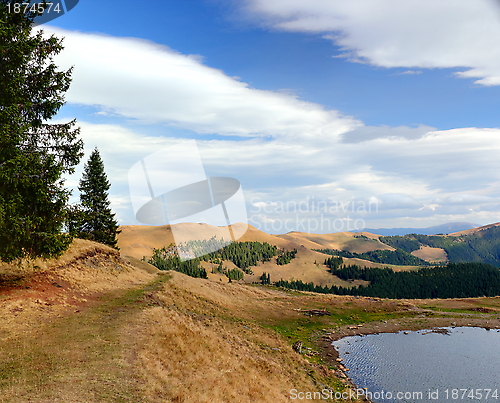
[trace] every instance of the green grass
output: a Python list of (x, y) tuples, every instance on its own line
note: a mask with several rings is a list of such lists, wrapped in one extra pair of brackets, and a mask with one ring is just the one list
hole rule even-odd
[(302, 340), (304, 347), (316, 348), (315, 341), (320, 335), (325, 333), (323, 329), (337, 328), (340, 326), (360, 324), (370, 322), (413, 317), (418, 314), (414, 312), (367, 312), (363, 310), (355, 308), (339, 309), (340, 308), (333, 309), (326, 305), (318, 305), (313, 307), (309, 306), (303, 310), (316, 309), (327, 309), (332, 315), (318, 316), (305, 316), (294, 319), (289, 319), (275, 320), (271, 323), (262, 324), (263, 326), (271, 328), (293, 343), (298, 340)]
[(494, 315), (499, 313), (497, 312), (484, 312), (478, 311), (474, 309), (468, 309), (448, 308), (442, 308), (434, 306), (423, 306), (423, 308), (432, 310), (438, 312), (447, 312), (460, 313), (477, 314)]

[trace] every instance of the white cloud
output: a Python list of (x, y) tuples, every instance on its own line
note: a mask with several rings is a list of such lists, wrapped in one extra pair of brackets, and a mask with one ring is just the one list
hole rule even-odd
[(479, 211), (489, 211), (496, 212), (496, 213), (500, 212), (500, 204), (486, 204), (488, 205), (483, 205), (479, 207)]
[(494, 198), (486, 196), (471, 194), (454, 194), (447, 197), (444, 200), (440, 200), (439, 203), (441, 205), (474, 205), (488, 203), (497, 203), (500, 201), (498, 198)]
[(429, 188), (435, 191), (444, 191), (449, 193), (482, 188), (499, 182), (500, 162), (497, 156), (500, 151), (500, 129), (463, 128), (443, 131), (432, 131), (419, 139), (411, 140), (399, 138), (377, 139), (367, 143), (367, 147), (360, 147), (360, 143), (355, 145), (364, 159), (370, 161), (372, 169), (376, 172), (396, 172), (400, 178), (416, 179), (423, 179)]
[[(346, 203), (353, 199), (378, 200), (385, 207), (368, 215), (375, 227), (377, 220), (386, 220), (384, 226), (401, 226), (397, 219), (433, 220), (415, 226), (424, 226), (457, 219), (483, 223), (497, 221), (495, 208), (487, 208), (500, 198), (500, 159), (500, 129), (467, 128), (439, 131), (427, 126), (411, 127), (369, 127), (316, 104), (304, 102), (291, 95), (253, 89), (218, 70), (203, 65), (198, 58), (179, 54), (167, 48), (141, 40), (55, 30), (57, 34), (66, 36), (65, 49), (58, 63), (65, 67), (75, 64), (72, 86), (67, 98), (70, 102), (87, 105), (97, 105), (101, 120), (108, 114), (116, 121), (121, 117), (171, 125), (203, 134), (212, 133), (243, 136), (247, 140), (199, 140), (200, 152), (208, 175), (234, 177), (241, 181), (248, 202), (270, 207), (276, 202), (301, 201), (314, 197)], [(131, 166), (143, 157), (177, 142), (175, 138), (164, 136), (145, 136), (137, 125), (132, 131), (117, 124), (107, 125), (79, 121), (88, 154), (96, 145), (101, 152), (111, 184), (111, 199), (121, 223), (135, 223), (128, 195), (127, 173)], [(85, 158), (74, 177), (69, 178), (68, 185), (76, 188)], [(265, 220), (274, 222), (280, 217), (267, 214)], [(468, 194), (483, 196), (474, 198), (462, 196)], [(437, 197), (447, 202), (434, 203)]]
[(420, 74), (423, 72), (419, 70), (408, 70), (406, 71), (402, 71), (404, 72), (397, 73), (397, 75), (413, 75)]
[(358, 62), (363, 62), (382, 67), (429, 68), (461, 68), (460, 77), (477, 78), (476, 83), (484, 85), (500, 85), (500, 11), (498, 3), (493, 0), (445, 0), (433, 1), (411, 0), (359, 0), (355, 1), (335, 0), (246, 0), (246, 12), (266, 25), (280, 30), (321, 34), (341, 48), (342, 56)]
[(97, 106), (102, 114), (111, 114), (139, 120), (146, 123), (164, 123), (203, 134), (212, 133), (250, 137), (280, 136), (295, 137), (329, 137), (336, 136), (360, 124), (351, 118), (342, 116), (336, 111), (326, 109), (318, 104), (302, 101), (293, 95), (250, 88), (247, 84), (226, 75), (221, 71), (202, 64), (199, 57), (181, 54), (168, 48), (142, 39), (117, 37), (68, 31), (52, 27), (45, 27), (46, 32), (65, 37), (64, 43), (65, 49), (57, 58), (56, 62), (64, 69), (74, 65), (73, 80), (66, 98), (69, 103)]
[[(372, 220), (392, 221), (392, 226), (402, 225), (397, 220), (416, 218), (434, 220), (420, 223), (425, 226), (455, 219), (451, 214), (460, 215), (481, 210), (483, 215), (466, 219), (472, 222), (494, 222), (496, 211), (486, 206), (497, 204), (500, 197), (500, 163), (497, 157), (500, 150), (500, 130), (471, 128), (445, 131), (434, 131), (417, 138), (391, 137), (366, 141), (355, 144), (332, 141), (319, 143), (311, 141), (300, 144), (280, 139), (269, 141), (262, 139), (250, 139), (243, 141), (215, 140), (199, 140), (198, 144), (207, 175), (233, 177), (241, 181), (249, 210), (257, 209), (269, 220), (279, 220), (285, 213), (277, 211), (285, 203), (304, 203), (309, 199), (329, 200), (336, 205), (347, 205), (354, 200), (377, 202), (380, 208), (367, 214), (346, 211), (352, 218), (363, 217)], [(129, 168), (144, 156), (179, 142), (176, 138), (148, 136), (116, 125), (105, 125), (79, 122), (88, 154), (68, 184), (76, 188), (83, 163), (94, 146), (99, 147), (111, 185), (112, 203), (122, 223), (135, 223), (128, 193), (127, 175)], [(319, 211), (307, 211), (307, 216), (314, 217)], [(295, 211), (287, 216), (295, 219)]]
[(380, 195), (376, 198), (377, 200), (378, 208), (386, 210), (389, 209), (393, 210), (396, 209), (419, 209), (425, 207), (419, 202), (412, 197), (408, 195), (400, 193), (389, 193)]
[(434, 128), (423, 125), (416, 127), (401, 126), (397, 127), (392, 127), (385, 125), (381, 126), (361, 126), (342, 134), (342, 141), (346, 143), (356, 143), (364, 141), (367, 141), (379, 138), (405, 138), (410, 140), (419, 138), (436, 129)]

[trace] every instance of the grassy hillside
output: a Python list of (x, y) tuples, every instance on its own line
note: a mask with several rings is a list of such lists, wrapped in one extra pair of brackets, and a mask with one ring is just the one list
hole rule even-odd
[(363, 232), (357, 233), (343, 232), (328, 234), (315, 234), (299, 232), (292, 232), (282, 235), (277, 235), (276, 237), (288, 240), (302, 245), (310, 249), (338, 249), (356, 253), (363, 253), (376, 250), (394, 250), (394, 248), (388, 245), (383, 243), (378, 240), (378, 235)]
[(404, 251), (416, 255), (425, 256), (424, 248), (432, 248), (437, 256), (442, 256), (438, 259), (442, 261), (445, 254), (447, 259), (451, 263), (474, 262), (488, 263), (495, 266), (500, 267), (500, 226), (493, 224), (483, 227), (477, 228), (462, 232), (445, 236), (432, 236), (413, 234), (402, 236), (380, 237), (381, 241), (395, 248), (399, 248)]
[[(362, 282), (346, 282), (328, 272), (328, 268), (323, 264), (328, 255), (312, 249), (331, 248), (348, 250), (355, 254), (368, 253), (375, 250), (391, 251), (395, 249), (379, 241), (378, 236), (367, 233), (351, 233), (347, 232), (331, 234), (310, 234), (298, 232), (293, 232), (283, 235), (271, 235), (258, 230), (252, 226), (248, 226), (246, 232), (238, 241), (266, 242), (281, 249), (290, 250), (297, 249), (297, 255), (290, 263), (282, 266), (276, 264), (274, 260), (252, 267), (253, 275), (245, 274), (245, 282), (258, 282), (260, 276), (264, 273), (269, 273), (272, 281), (283, 280), (299, 280), (325, 286), (352, 286)], [(175, 242), (170, 226), (123, 226), (118, 237), (118, 245), (123, 255), (138, 258), (151, 257), (154, 249), (159, 249)], [(207, 240), (216, 233), (218, 238), (222, 238), (227, 231), (226, 227), (214, 227), (204, 224), (183, 223), (176, 225), (176, 230), (186, 239)], [(346, 264), (355, 264), (368, 267), (379, 267), (390, 266), (397, 270), (414, 270), (415, 266), (373, 262), (358, 257), (344, 259)], [(208, 277), (220, 281), (228, 281), (223, 275), (210, 273), (215, 266), (202, 261), (202, 266), (206, 269)], [(235, 266), (231, 261), (224, 261), (224, 267), (232, 270)], [(241, 231), (243, 224), (237, 224), (230, 227), (237, 231)]]
[[(118, 246), (124, 255), (131, 256), (140, 259), (145, 256), (150, 257), (153, 253), (154, 248), (161, 248), (175, 242), (174, 236), (170, 225), (158, 226), (129, 225), (120, 227), (121, 232), (118, 237)], [(207, 240), (216, 235), (218, 239), (231, 239), (228, 235), (227, 227), (215, 227), (207, 224), (187, 223), (175, 224), (176, 236), (181, 240)], [(267, 234), (252, 227), (253, 226), (241, 224), (230, 225), (231, 231), (243, 233), (242, 237), (237, 240), (242, 241), (251, 241), (264, 242), (290, 250), (301, 246), (295, 242), (286, 240), (279, 237)]]
[(421, 245), (419, 249), (410, 253), (419, 258), (427, 261), (432, 264), (439, 264), (447, 262), (447, 255), (443, 248), (435, 248), (425, 245)]
[(289, 294), (274, 290), (196, 279), (174, 272), (162, 273), (142, 261), (123, 259), (117, 251), (89, 241), (76, 240), (70, 249), (61, 259), (20, 266), (0, 265), (0, 322), (2, 331), (0, 349), (0, 390), (3, 402), (49, 401), (54, 402), (241, 402), (288, 401), (289, 390), (318, 391), (325, 385), (342, 388), (342, 384), (328, 367), (315, 364), (293, 351), (290, 343), (272, 328), (273, 321), (279, 318), (298, 315), (289, 308)]
[[(276, 259), (255, 264), (248, 270), (244, 274), (236, 270), (234, 278), (243, 278), (246, 283), (258, 283), (264, 274), (270, 283), (281, 281), (309, 285), (305, 289), (311, 289), (310, 284), (332, 290), (349, 288), (369, 285), (369, 281), (359, 278), (343, 278), (334, 271), (329, 270), (325, 262), (329, 254), (343, 256), (343, 266), (357, 265), (361, 268), (380, 268), (389, 267), (396, 272), (418, 271), (420, 267), (469, 262), (484, 263), (500, 267), (500, 226), (493, 224), (480, 228), (476, 228), (464, 233), (460, 233), (444, 236), (432, 236), (415, 234), (385, 237), (367, 233), (353, 233), (315, 234), (296, 232), (280, 235), (269, 235), (250, 226), (239, 241), (261, 242), (275, 246), (281, 250), (297, 250), (295, 258), (287, 264), (281, 265), (277, 264)], [(163, 227), (128, 227), (120, 236), (119, 243), (125, 253), (138, 255), (137, 245), (149, 248), (165, 246), (165, 241), (174, 241), (169, 226)], [(177, 224), (176, 229), (192, 239), (207, 239), (212, 236), (227, 231), (227, 227), (211, 227), (205, 224)], [(225, 282), (229, 280), (220, 272), (222, 268), (226, 273), (236, 268), (235, 261), (224, 260), (218, 264), (203, 262), (200, 269), (207, 274), (209, 278)], [(375, 293), (369, 295), (386, 296), (410, 297), (410, 293), (400, 294)], [(233, 231), (241, 231), (243, 224), (233, 225)], [(419, 274), (412, 276), (396, 276), (393, 278), (413, 278)], [(460, 292), (446, 296), (459, 296), (464, 293)], [(429, 297), (441, 294), (422, 294)], [(412, 299), (419, 295), (411, 294)], [(346, 294), (356, 294), (351, 291)]]
[[(58, 260), (30, 262), (19, 266), (0, 264), (0, 391), (3, 402), (149, 402), (289, 402), (291, 389), (307, 392), (322, 391), (326, 386), (337, 392), (350, 387), (341, 365), (335, 359), (335, 352), (329, 346), (330, 340), (344, 335), (457, 324), (490, 325), (500, 319), (500, 298), (404, 301), (291, 292), (274, 288), (192, 278), (176, 272), (160, 272), (150, 265), (132, 258), (125, 258), (113, 249), (88, 241), (75, 240), (69, 251)], [(301, 353), (294, 351), (292, 345), (299, 340), (304, 343)]]

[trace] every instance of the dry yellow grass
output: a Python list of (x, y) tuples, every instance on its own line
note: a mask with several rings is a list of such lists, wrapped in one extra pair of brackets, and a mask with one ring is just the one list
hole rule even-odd
[[(317, 391), (318, 387), (308, 373), (319, 375), (321, 371), (291, 349), (291, 345), (274, 332), (261, 326), (258, 321), (298, 316), (291, 302), (294, 298), (283, 292), (252, 287), (242, 284), (224, 284), (207, 280), (189, 278), (179, 273), (171, 273), (172, 277), (157, 295), (162, 307), (151, 308), (142, 313), (139, 327), (141, 336), (138, 346), (138, 371), (144, 382), (144, 394), (153, 402), (282, 402), (289, 401), (291, 389), (306, 391)], [(335, 300), (342, 297), (331, 296), (330, 300)]]
[[(242, 233), (246, 227), (246, 231), (239, 241), (265, 242), (287, 250), (298, 249), (297, 255), (289, 264), (281, 266), (275, 264), (274, 260), (252, 268), (254, 275), (245, 275), (245, 282), (258, 282), (263, 272), (270, 273), (272, 281), (283, 280), (299, 280), (325, 286), (352, 286), (353, 283), (344, 281), (328, 273), (327, 267), (322, 263), (330, 256), (310, 249), (322, 249), (326, 248), (343, 249), (359, 253), (380, 249), (394, 250), (395, 249), (380, 242), (377, 235), (366, 233), (355, 234), (348, 232), (329, 234), (312, 234), (297, 232), (293, 232), (283, 235), (270, 235), (250, 226), (239, 223), (231, 226), (232, 231)], [(164, 226), (123, 226), (118, 237), (118, 244), (123, 254), (138, 259), (151, 256), (154, 248), (160, 248), (175, 242), (170, 225)], [(184, 239), (207, 239), (216, 234), (218, 238), (222, 238), (228, 227), (215, 227), (205, 224), (183, 223), (174, 225)], [(345, 259), (345, 264), (356, 264), (368, 267), (383, 267), (384, 265), (360, 259)], [(207, 270), (210, 279), (219, 281), (228, 282), (227, 278), (223, 275), (211, 273), (213, 265), (206, 263), (201, 263)], [(233, 262), (225, 261), (224, 266), (229, 269), (235, 268)], [(360, 238), (362, 234), (367, 238)]]
[[(252, 268), (254, 275), (245, 275), (245, 281), (252, 282), (259, 282), (259, 278), (264, 272), (270, 274), (271, 281), (286, 280), (300, 280), (304, 282), (312, 282), (317, 285), (328, 286), (334, 285), (341, 286), (352, 286), (352, 283), (344, 281), (328, 272), (328, 268), (323, 264), (326, 258), (331, 256), (322, 253), (310, 250), (300, 245), (296, 257), (289, 263), (285, 265), (277, 265), (274, 261), (266, 262)], [(378, 267), (378, 264), (358, 259), (344, 259), (346, 264), (360, 264), (366, 266), (373, 266)]]
[(152, 280), (155, 275), (132, 265), (120, 256), (119, 252), (112, 248), (91, 241), (75, 239), (67, 252), (58, 259), (42, 260), (37, 260), (30, 262), (24, 262), (20, 265), (0, 263), (0, 326), (14, 332), (29, 325), (42, 322), (60, 314), (69, 308), (81, 305), (98, 293), (107, 292), (132, 288)]
[(298, 359), (290, 347), (278, 339), (272, 332), (259, 329), (254, 324), (249, 330), (226, 321), (160, 308), (153, 308), (143, 314), (141, 326), (143, 335), (138, 353), (138, 372), (144, 380), (144, 394), (153, 402), (279, 402), (288, 401), (289, 392), (293, 387), (302, 390), (313, 391), (317, 389), (298, 366), (307, 364)]
[[(377, 240), (380, 236), (364, 232), (359, 233), (345, 232), (326, 234), (317, 234), (298, 232), (292, 232), (282, 235), (278, 235), (276, 236), (299, 244), (311, 249), (340, 249), (358, 253), (362, 253), (379, 249), (384, 250), (393, 250), (395, 249)], [(360, 238), (360, 234), (366, 237), (367, 238)]]
[(22, 262), (18, 264), (8, 264), (0, 262), (0, 274), (7, 276), (22, 276), (26, 278), (30, 275), (34, 275), (43, 273), (51, 278), (67, 281), (70, 287), (92, 292), (105, 291), (124, 288), (128, 285), (133, 286), (151, 279), (152, 275), (143, 270), (139, 271), (131, 265), (129, 260), (122, 258), (119, 251), (105, 245), (83, 239), (75, 239), (68, 250), (60, 258), (47, 260), (39, 259)]
[[(123, 392), (115, 390), (115, 384), (121, 384), (125, 392), (128, 380), (121, 356), (122, 345), (120, 333), (121, 319), (109, 312), (115, 310), (113, 299), (153, 280), (157, 275), (127, 263), (116, 250), (94, 242), (76, 239), (66, 253), (59, 258), (46, 261), (24, 262), (21, 266), (0, 264), (0, 391), (3, 402), (85, 402), (122, 401)], [(101, 298), (111, 302), (101, 303)]]
[(427, 261), (431, 263), (447, 262), (447, 254), (444, 249), (440, 248), (435, 248), (427, 246), (421, 246), (419, 250), (414, 251), (410, 254)]
[(279, 311), (284, 309), (297, 316), (297, 312), (289, 310), (288, 294), (239, 284), (231, 284), (191, 278), (176, 272), (165, 275), (141, 261), (124, 259), (113, 249), (88, 241), (75, 240), (69, 251), (58, 260), (41, 261), (24, 268), (2, 265), (4, 275), (0, 284), (0, 389), (3, 402), (84, 402), (88, 403), (115, 402), (278, 402), (288, 400), (289, 390), (317, 391), (319, 387), (308, 372), (323, 376), (321, 372), (292, 350), (290, 345), (272, 330), (263, 327), (257, 322), (264, 317), (281, 317)]
[(154, 248), (160, 248), (168, 245), (174, 242), (174, 240), (170, 226), (151, 226), (129, 225), (120, 227), (121, 232), (118, 237), (118, 246), (124, 256), (131, 256), (140, 259), (145, 256), (151, 257)]
[[(498, 314), (500, 310), (500, 298), (481, 298), (444, 301), (398, 301), (289, 292), (243, 284), (191, 278), (176, 272), (160, 272), (141, 261), (124, 259), (113, 249), (87, 241), (76, 240), (69, 251), (59, 259), (20, 268), (2, 264), (0, 283), (0, 391), (2, 402), (15, 403), (106, 403), (129, 402), (140, 403), (189, 402), (289, 402), (291, 389), (307, 392), (321, 391), (326, 383), (340, 389), (342, 384), (326, 366), (314, 363), (292, 350), (291, 344), (299, 338), (312, 346), (327, 329), (342, 327), (342, 332), (357, 332), (346, 325), (375, 318), (373, 326), (366, 322), (363, 331), (386, 331), (399, 326), (424, 326), (422, 317), (410, 324), (412, 314), (419, 306), (476, 307), (486, 306)], [(486, 320), (469, 314), (460, 319), (444, 315), (438, 325), (460, 320), (480, 324)], [(333, 316), (309, 317), (303, 314), (309, 309), (329, 309)], [(398, 320), (394, 324), (382, 322), (384, 318)]]

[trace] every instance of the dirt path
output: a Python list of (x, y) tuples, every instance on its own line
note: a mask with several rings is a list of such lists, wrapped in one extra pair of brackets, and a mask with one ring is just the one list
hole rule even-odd
[(62, 402), (66, 403), (77, 402), (142, 402), (137, 377), (133, 376), (134, 358), (129, 355), (133, 350), (134, 336), (131, 324), (138, 313), (152, 303), (149, 297), (165, 280), (165, 276), (158, 276), (156, 280), (146, 285), (128, 290), (117, 290), (103, 294), (98, 298), (47, 323), (42, 323), (23, 333), (4, 339), (0, 348), (0, 392), (2, 402)]

